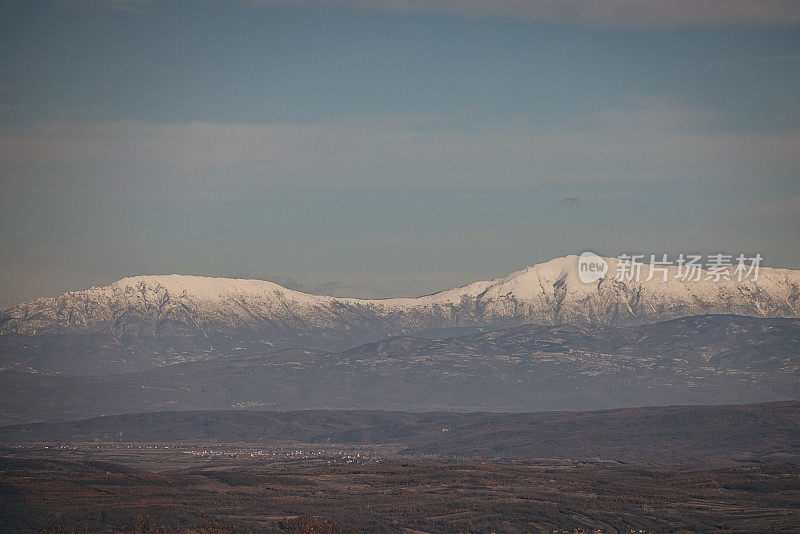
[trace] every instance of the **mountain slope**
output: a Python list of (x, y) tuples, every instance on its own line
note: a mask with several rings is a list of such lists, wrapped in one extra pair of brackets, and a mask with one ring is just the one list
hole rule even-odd
[[(236, 349), (259, 353), (269, 347), (338, 350), (368, 341), (432, 329), (475, 326), (504, 327), (526, 324), (633, 325), (698, 314), (727, 313), (758, 317), (800, 317), (800, 271), (762, 268), (758, 281), (682, 282), (673, 279), (674, 267), (667, 281), (631, 282), (615, 280), (616, 259), (609, 259), (609, 277), (586, 285), (577, 276), (577, 256), (569, 256), (540, 264), (498, 279), (476, 283), (424, 297), (374, 300), (308, 295), (269, 282), (176, 275), (128, 277), (108, 286), (66, 293), (56, 298), (42, 298), (18, 305), (0, 314), (0, 366), (30, 367), (40, 372), (105, 373), (208, 357)], [(60, 360), (49, 356), (57, 353), (65, 355)]]

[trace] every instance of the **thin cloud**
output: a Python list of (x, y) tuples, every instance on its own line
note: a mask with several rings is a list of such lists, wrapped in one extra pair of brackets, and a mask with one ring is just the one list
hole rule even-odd
[(136, 13), (140, 13), (143, 7), (153, 2), (151, 0), (50, 0), (54, 3), (63, 7), (71, 8), (92, 7), (108, 9)]
[[(423, 12), (428, 11), (475, 17), (499, 17), (601, 27), (643, 28), (669, 28), (689, 26), (753, 25), (783, 25), (800, 23), (800, 4), (794, 0), (547, 0), (336, 0), (332, 2), (318, 2), (319, 5), (339, 4), (349, 6), (396, 11)], [(318, 3), (307, 0), (303, 3)]]
[(710, 114), (662, 99), (646, 99), (633, 106), (603, 111), (576, 122), (547, 127), (520, 128), (520, 116), (491, 124), (467, 120), (457, 129), (448, 126), (447, 118), (416, 116), (357, 117), (311, 124), (254, 124), (201, 122), (160, 124), (132, 121), (101, 123), (48, 123), (25, 129), (0, 128), (0, 170), (20, 183), (38, 178), (40, 182), (90, 186), (137, 186), (141, 189), (177, 184), (195, 189), (224, 183), (251, 189), (265, 185), (290, 186), (390, 186), (397, 183), (447, 185), (514, 185), (551, 182), (627, 182), (682, 179), (723, 182), (750, 180), (753, 176), (782, 177), (800, 174), (800, 163), (796, 156), (800, 133), (714, 131)]
[(750, 215), (756, 217), (786, 219), (800, 221), (800, 194), (795, 194), (786, 198), (780, 199), (772, 202), (764, 203), (754, 206), (750, 211)]
[[(472, 18), (496, 18), (547, 22), (560, 24), (616, 28), (671, 28), (701, 26), (758, 25), (792, 25), (800, 23), (800, 3), (796, 0), (543, 0), (239, 0), (254, 6), (293, 5), (327, 8), (349, 8), (406, 13), (439, 13)], [(164, 2), (170, 0), (53, 0), (61, 4), (103, 7), (136, 11), (149, 3)]]
[(786, 54), (784, 55), (780, 55), (757, 57), (748, 60), (752, 62), (763, 63), (780, 63), (795, 62), (800, 61), (800, 54)]

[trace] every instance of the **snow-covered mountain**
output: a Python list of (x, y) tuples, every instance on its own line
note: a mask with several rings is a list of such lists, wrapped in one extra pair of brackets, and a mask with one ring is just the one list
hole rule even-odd
[[(131, 347), (143, 343), (155, 344), (147, 350), (171, 352), (165, 360), (174, 359), (176, 353), (191, 354), (196, 341), (212, 347), (291, 347), (336, 349), (393, 335), (418, 333), (430, 329), (478, 326), (502, 327), (530, 323), (549, 325), (558, 324), (621, 325), (645, 323), (691, 315), (721, 313), (760, 317), (800, 317), (800, 270), (761, 268), (757, 281), (711, 281), (685, 282), (675, 279), (675, 267), (671, 267), (665, 282), (658, 273), (651, 281), (620, 281), (615, 278), (617, 259), (606, 258), (609, 268), (607, 278), (588, 284), (578, 278), (578, 256), (568, 256), (539, 264), (497, 279), (479, 282), (419, 298), (361, 299), (311, 295), (291, 290), (266, 281), (175, 275), (129, 277), (103, 287), (65, 293), (55, 298), (40, 298), (14, 307), (0, 314), (0, 344), (3, 352), (19, 353), (39, 340), (58, 340), (63, 346), (84, 343)], [(94, 350), (87, 345), (83, 352)]]

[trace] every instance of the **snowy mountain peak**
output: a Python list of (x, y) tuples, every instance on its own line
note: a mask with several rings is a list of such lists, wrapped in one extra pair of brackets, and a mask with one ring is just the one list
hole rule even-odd
[(493, 280), (477, 282), (435, 294), (413, 298), (365, 299), (310, 295), (268, 281), (180, 275), (129, 276), (107, 286), (66, 293), (54, 298), (40, 298), (17, 306), (0, 314), (0, 335), (25, 336), (49, 335), (107, 337), (122, 344), (134, 339), (242, 339), (273, 346), (342, 347), (357, 342), (432, 329), (472, 326), (512, 326), (522, 324), (638, 324), (691, 315), (722, 313), (761, 317), (800, 317), (800, 271), (762, 268), (757, 281), (705, 280), (707, 273), (703, 272), (700, 281), (687, 282), (676, 278), (676, 267), (669, 267), (664, 281), (662, 272), (648, 280), (646, 265), (639, 280), (617, 280), (618, 260), (605, 257), (609, 270), (605, 278), (588, 284), (578, 277), (578, 255), (550, 260)]
[(291, 298), (297, 300), (314, 300), (325, 297), (314, 296), (288, 289), (269, 281), (250, 279), (241, 279), (188, 275), (172, 274), (170, 275), (142, 275), (123, 278), (107, 286), (91, 288), (97, 292), (136, 294), (145, 291), (163, 291), (174, 297), (185, 297), (197, 300), (211, 301), (245, 295), (269, 298), (280, 295), (284, 298)]

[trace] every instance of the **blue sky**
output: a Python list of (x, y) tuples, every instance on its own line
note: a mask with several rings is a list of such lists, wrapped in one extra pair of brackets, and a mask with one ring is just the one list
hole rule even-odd
[[(782, 0), (678, 1), (583, 0), (449, 1), (203, 1), (10, 0), (0, 18), (0, 214), (3, 257), (0, 305), (143, 273), (186, 273), (264, 277), (306, 289), (351, 295), (387, 296), (423, 294), (587, 249), (610, 255), (631, 252), (760, 252), (771, 265), (800, 268), (800, 6)], [(577, 207), (559, 200), (578, 195)]]

